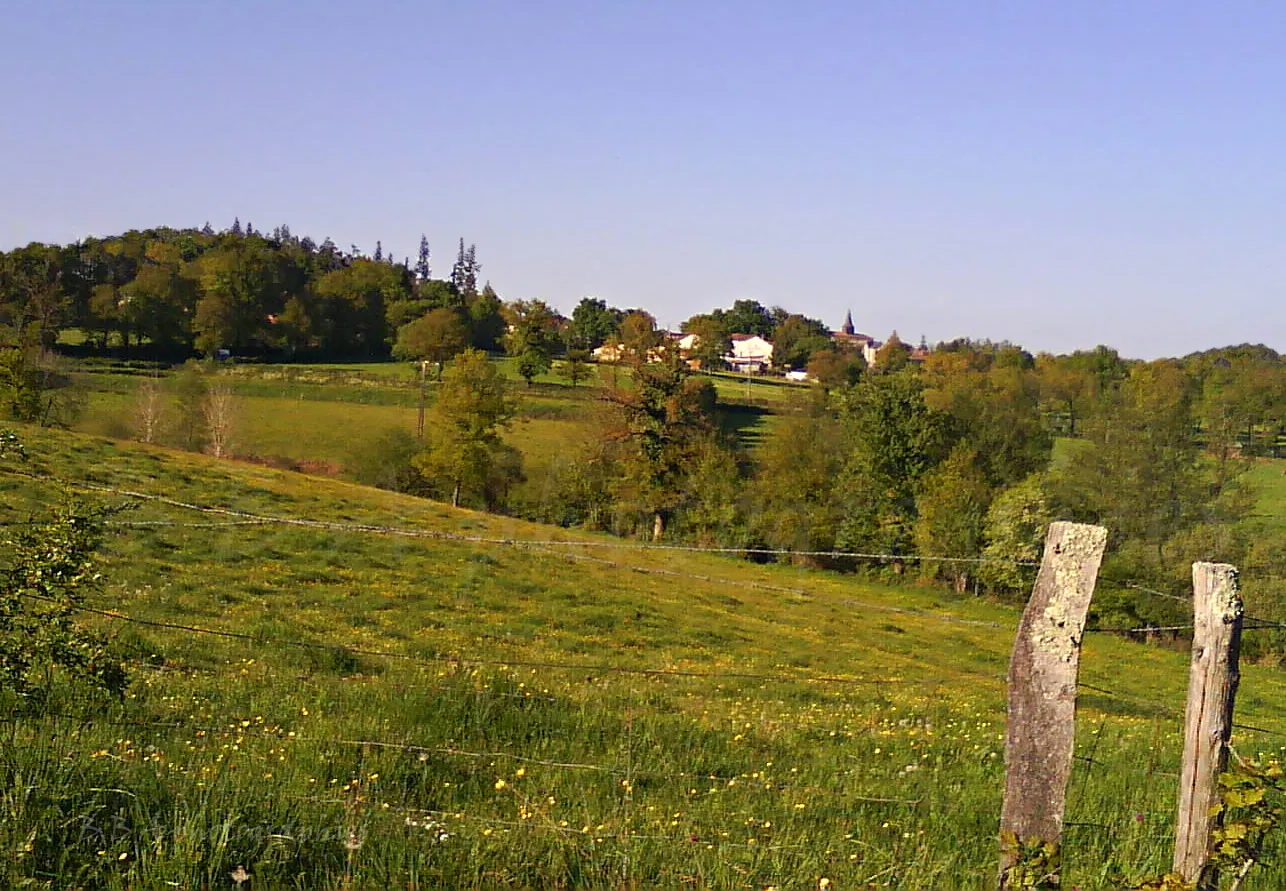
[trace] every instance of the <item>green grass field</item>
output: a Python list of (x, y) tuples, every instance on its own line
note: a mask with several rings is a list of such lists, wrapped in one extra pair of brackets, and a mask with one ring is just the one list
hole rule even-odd
[[(21, 428), (38, 472), (198, 504), (314, 523), (244, 525), (246, 519), (142, 500), (107, 540), (95, 606), (135, 619), (229, 632), (230, 638), (91, 615), (135, 663), (135, 681), (124, 702), (93, 705), (59, 690), (46, 717), (11, 717), (0, 750), (0, 845), (0, 884), (12, 887), (151, 889), (228, 888), (239, 865), (253, 876), (246, 888), (829, 888), (978, 889), (991, 887), (1000, 796), (1005, 668), (1017, 614), (1008, 608), (909, 583), (901, 586), (705, 554), (635, 549), (620, 542), (462, 510), (322, 478), (82, 435)], [(1068, 798), (1064, 886), (1100, 890), (1168, 866), (1187, 654), (1091, 634), (1082, 661), (1082, 680), (1112, 694), (1083, 690), (1077, 764)], [(1281, 672), (1245, 666), (1237, 718), (1264, 731), (1286, 732)], [(51, 484), (0, 475), (0, 522), (18, 522), (59, 495)], [(1235, 743), (1242, 755), (1280, 751), (1277, 736), (1241, 730)], [(1281, 888), (1286, 870), (1280, 866), (1249, 879), (1245, 889)], [(406, 535), (355, 528), (354, 524), (396, 527)], [(532, 420), (530, 435), (559, 436)]]
[[(356, 448), (394, 426), (414, 431), (419, 397), (418, 379), (408, 363), (372, 363), (365, 365), (290, 366), (260, 365), (233, 366), (219, 370), (218, 381), (229, 384), (238, 397), (233, 451), (242, 456), (307, 462), (315, 468), (338, 471)], [(555, 448), (586, 439), (585, 408), (598, 391), (551, 381), (528, 387), (516, 384), (522, 409), (508, 437), (524, 454), (529, 468), (538, 474)], [(87, 408), (75, 427), (80, 432), (126, 439), (132, 438), (137, 399), (136, 390), (143, 375), (114, 373), (80, 374), (77, 379), (88, 392)], [(430, 402), (435, 386), (431, 381), (427, 387)]]
[[(338, 473), (357, 448), (395, 426), (414, 431), (419, 394), (417, 371), (409, 362), (323, 365), (235, 365), (218, 368), (218, 380), (231, 386), (239, 400), (232, 449), (240, 456), (305, 463), (313, 471)], [(553, 466), (592, 443), (598, 432), (592, 413), (613, 373), (624, 376), (628, 371), (607, 366), (596, 368), (590, 380), (574, 387), (554, 374), (541, 375), (529, 388), (518, 376), (514, 359), (498, 359), (497, 364), (513, 382), (521, 412), (505, 438), (523, 453), (527, 479), (515, 493), (516, 500), (535, 504)], [(146, 376), (141, 370), (106, 364), (82, 364), (77, 379), (88, 393), (87, 408), (75, 427), (80, 432), (122, 439), (132, 438), (139, 382)], [(757, 383), (748, 402), (742, 389), (719, 378), (715, 381), (724, 402), (725, 428), (753, 453), (770, 432), (777, 412), (789, 409), (791, 399), (809, 391), (796, 385)], [(430, 380), (427, 389), (431, 401), (435, 385)], [(775, 394), (769, 401), (759, 391)]]
[(1275, 530), (1286, 530), (1286, 460), (1257, 459), (1252, 464), (1247, 474), (1247, 480), (1256, 489), (1258, 500), (1256, 519)]

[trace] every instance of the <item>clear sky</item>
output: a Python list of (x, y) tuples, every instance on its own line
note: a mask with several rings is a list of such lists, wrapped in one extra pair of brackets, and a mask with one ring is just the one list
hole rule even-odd
[(434, 246), (436, 273), (448, 272), (458, 236), (477, 244), (484, 274), (505, 298), (542, 297), (567, 312), (585, 294), (651, 310), (666, 324), (746, 296), (839, 323), (848, 308), (862, 331), (935, 341), (963, 335), (1015, 340), (1034, 350), (1064, 351), (1108, 342), (1129, 356), (1154, 357), (1250, 340), (1286, 350), (1286, 6), (1255, 2), (820, 0), (456, 0), (452, 2), (63, 2), (5, 3), (0, 30), (0, 248), (161, 225), (289, 224), (295, 233), (412, 255), (423, 231)]

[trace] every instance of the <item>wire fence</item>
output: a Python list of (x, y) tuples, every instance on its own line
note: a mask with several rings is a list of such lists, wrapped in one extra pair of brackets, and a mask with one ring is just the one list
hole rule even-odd
[[(643, 552), (670, 552), (757, 557), (854, 559), (887, 562), (926, 562), (972, 564), (994, 564), (1031, 568), (1039, 566), (1039, 561), (1002, 559), (973, 556), (923, 555), (835, 550), (801, 550), (766, 548), (652, 544), (636, 542), (577, 539), (476, 536), (382, 524), (369, 524), (260, 514), (233, 508), (196, 504), (149, 493), (83, 481), (70, 481), (8, 469), (4, 471), (44, 482), (59, 482), (81, 489), (165, 505), (191, 511), (239, 517), (235, 520), (216, 522), (188, 522), (162, 519), (109, 521), (108, 525), (120, 528), (181, 528), (208, 529), (282, 525), (363, 534), (440, 540), (468, 544), (489, 545), (547, 551), (582, 548)], [(811, 592), (802, 588), (683, 572), (674, 569), (627, 564), (567, 550), (561, 556), (609, 565), (643, 574), (658, 575), (729, 586), (809, 596)], [(997, 623), (897, 607), (849, 598), (847, 604), (861, 608), (981, 627), (1003, 627)], [(1190, 631), (1192, 624), (1102, 626), (1086, 629), (1091, 632), (1131, 635)], [(1191, 598), (1167, 593), (1134, 581), (1103, 576), (1104, 581), (1191, 607)], [(1243, 630), (1286, 630), (1286, 624), (1248, 617)]]
[(222, 526), (282, 525), (336, 531), (519, 547), (608, 549), (642, 552), (668, 552), (765, 557), (790, 557), (874, 560), (888, 562), (928, 562), (974, 564), (1000, 564), (1013, 566), (1036, 567), (1040, 561), (997, 559), (978, 556), (955, 556), (840, 550), (802, 550), (775, 548), (709, 546), (566, 538), (531, 539), (512, 537), (478, 536), (381, 524), (370, 524), (296, 517), (266, 515), (238, 509), (187, 502), (164, 496), (79, 480), (67, 480), (0, 467), (2, 472), (26, 477), (41, 482), (59, 483), (73, 488), (155, 503), (190, 511), (236, 517), (232, 522), (193, 524), (167, 520), (109, 521), (108, 525), (124, 528), (162, 527), (215, 528)]
[[(736, 671), (705, 671), (668, 667), (645, 667), (603, 663), (583, 663), (547, 660), (487, 658), (455, 655), (415, 654), (253, 634), (129, 616), (117, 611), (78, 605), (75, 610), (113, 620), (196, 635), (217, 637), (249, 642), (267, 648), (293, 648), (389, 659), (425, 666), (478, 666), (584, 672), (594, 676), (612, 675), (713, 680), (746, 680), (768, 683), (788, 684), (797, 683), (879, 688), (902, 685), (929, 686), (932, 682), (922, 677), (885, 676), (873, 677), (771, 673)], [(1182, 718), (1182, 709), (1166, 701), (1123, 693), (1082, 679), (1078, 687), (1133, 706), (1140, 706), (1177, 718)], [(345, 744), (419, 751), (423, 748), (409, 744), (374, 741), (340, 740)], [(960, 674), (974, 679), (1004, 685), (1007, 678), (962, 669)], [(1286, 738), (1286, 733), (1246, 724), (1234, 724), (1239, 729)], [(26, 592), (20, 596), (47, 603), (58, 603), (48, 598)], [(499, 753), (475, 753), (475, 757), (520, 757)], [(1127, 631), (1157, 631), (1165, 628), (1146, 627)], [(939, 687), (960, 680), (942, 678)], [(1116, 634), (1117, 629), (1096, 629)], [(586, 770), (601, 768), (582, 765)], [(1282, 627), (1277, 622), (1268, 627)]]
[[(1040, 565), (1037, 560), (1006, 560), (973, 556), (925, 555), (834, 550), (800, 550), (765, 548), (713, 547), (580, 539), (480, 536), (399, 526), (260, 514), (236, 508), (207, 505), (85, 480), (66, 480), (5, 467), (2, 471), (47, 483), (58, 483), (79, 489), (165, 505), (188, 511), (228, 516), (235, 519), (213, 522), (190, 522), (162, 519), (108, 521), (117, 528), (173, 528), (216, 529), (281, 525), (362, 534), (439, 540), (478, 545), (520, 548), (643, 574), (685, 579), (726, 587), (737, 587), (811, 597), (815, 592), (800, 587), (701, 574), (654, 566), (643, 566), (574, 551), (579, 548), (636, 552), (666, 552), (784, 558), (833, 558), (891, 562), (988, 563), (1030, 568)], [(716, 673), (565, 663), (541, 663), (519, 660), (485, 660), (446, 656), (428, 657), (298, 641), (271, 641), (282, 646), (342, 650), (350, 654), (427, 661), (554, 668), (653, 675), (736, 678), (780, 682), (788, 677), (751, 673)], [(1003, 628), (1001, 623), (895, 606), (847, 597), (844, 606), (977, 627)], [(83, 607), (84, 611), (168, 629), (255, 641), (265, 640), (257, 635), (125, 617), (116, 612)], [(1085, 632), (1135, 636), (1190, 631), (1193, 624), (1146, 624), (1090, 627)], [(1132, 580), (1103, 576), (1103, 581), (1191, 607), (1191, 598), (1160, 591)], [(1286, 630), (1286, 624), (1247, 616), (1243, 630)], [(798, 677), (806, 682), (865, 683), (871, 679), (819, 678)], [(903, 679), (883, 678), (877, 683), (901, 683)]]
[[(235, 529), (280, 526), (359, 534), (438, 540), (490, 547), (511, 547), (625, 571), (729, 587), (741, 587), (811, 598), (819, 593), (808, 588), (685, 571), (668, 566), (642, 565), (600, 555), (602, 551), (669, 554), (680, 553), (783, 558), (813, 558), (973, 564), (1000, 563), (1026, 568), (1038, 565), (1035, 561), (986, 559), (981, 557), (687, 546), (549, 538), (530, 538), (469, 535), (391, 525), (261, 514), (228, 507), (206, 505), (84, 481), (71, 484), (81, 489), (227, 518), (216, 521), (189, 522), (167, 519), (113, 520), (110, 525), (124, 529)], [(762, 683), (832, 685), (843, 688), (917, 685), (926, 689), (934, 683), (923, 676), (862, 676), (653, 667), (607, 663), (403, 652), (280, 637), (128, 615), (118, 610), (76, 604), (76, 610), (105, 619), (191, 636), (227, 639), (263, 647), (320, 651), (393, 660), (420, 666), (478, 666), (640, 677), (753, 681)], [(633, 763), (633, 742), (628, 747), (630, 760), (626, 765), (541, 756), (528, 751), (446, 745), (417, 740), (315, 735), (277, 728), (265, 735), (323, 747), (404, 753), (418, 758), (433, 757), (493, 762), (499, 760), (558, 771), (573, 771), (633, 780), (730, 782), (745, 778), (747, 774), (643, 769)], [(454, 819), (522, 831), (549, 829), (559, 834), (625, 842), (644, 841), (747, 847), (742, 843), (705, 835), (673, 835), (628, 831), (598, 832), (583, 828), (409, 807), (392, 809), (411, 820), (419, 818)], [(176, 721), (122, 721), (49, 712), (43, 717), (140, 729), (173, 730), (217, 736), (245, 735), (250, 727)], [(1083, 678), (1078, 684), (1083, 690), (1176, 722), (1183, 717), (1182, 705), (1157, 697), (1137, 696)], [(838, 603), (855, 608), (980, 628), (1005, 629), (1009, 624), (843, 597)], [(1124, 635), (1190, 632), (1190, 624), (1091, 627), (1086, 631)], [(1191, 599), (1164, 592), (1132, 580), (1102, 576), (1104, 582), (1191, 607)], [(845, 791), (848, 800), (900, 807), (916, 807), (922, 800)], [(1286, 733), (1252, 723), (1234, 723), (1238, 731), (1286, 739)], [(1244, 628), (1249, 631), (1285, 629), (1286, 624), (1247, 617)], [(1004, 686), (1005, 677), (960, 669), (960, 676)], [(1091, 766), (1096, 763), (1097, 736), (1089, 754), (1077, 757)], [(314, 803), (346, 805), (346, 799), (313, 798)], [(800, 848), (804, 845), (758, 845), (759, 850)], [(23, 591), (22, 597), (53, 604), (58, 602)], [(9, 715), (0, 724), (31, 719)], [(54, 481), (40, 475), (24, 474), (40, 481)], [(960, 678), (940, 681), (939, 689)]]

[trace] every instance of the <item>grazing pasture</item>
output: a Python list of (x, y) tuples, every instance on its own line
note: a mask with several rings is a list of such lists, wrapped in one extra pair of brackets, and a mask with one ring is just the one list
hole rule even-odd
[[(1001, 784), (1005, 666), (1017, 616), (1011, 608), (923, 587), (692, 552), (642, 549), (626, 542), (480, 514), (328, 479), (82, 435), (20, 428), (33, 459), (24, 470), (80, 484), (81, 496), (138, 506), (116, 517), (100, 559), (104, 579), (84, 620), (113, 634), (135, 677), (123, 702), (95, 700), (59, 685), (44, 707), (10, 713), (0, 756), (0, 843), (15, 854), (0, 866), (7, 887), (232, 888), (241, 867), (253, 888), (989, 888)], [(1182, 652), (1091, 634), (1082, 661), (1081, 719), (1064, 850), (1066, 887), (1109, 888), (1168, 866), (1187, 658)], [(1285, 685), (1274, 668), (1246, 666), (1238, 712), (1240, 753), (1280, 752)], [(62, 495), (53, 482), (0, 475), (0, 522), (20, 524)], [(1286, 875), (1278, 866), (1250, 878), (1245, 888), (1278, 888)]]

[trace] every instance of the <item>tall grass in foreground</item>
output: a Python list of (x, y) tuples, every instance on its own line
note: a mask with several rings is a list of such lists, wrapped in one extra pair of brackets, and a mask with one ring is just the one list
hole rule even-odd
[[(59, 716), (19, 716), (6, 726), (0, 767), (0, 844), (16, 854), (0, 870), (5, 887), (166, 888), (234, 887), (230, 875), (242, 865), (259, 888), (555, 888), (815, 888), (823, 877), (834, 887), (985, 888), (991, 884), (1002, 731), (990, 695), (937, 697), (903, 684), (881, 690), (844, 685), (667, 678), (595, 678), (568, 671), (405, 667), (335, 664), (287, 664), (264, 651), (232, 659), (214, 671), (143, 671), (126, 704), (75, 717), (75, 703), (58, 704)], [(1160, 870), (1169, 852), (1178, 735), (1159, 720), (1119, 717), (1089, 723), (1080, 745), (1085, 765), (1070, 791), (1067, 886), (1112, 888), (1118, 875)], [(1280, 887), (1277, 873), (1252, 887)]]

